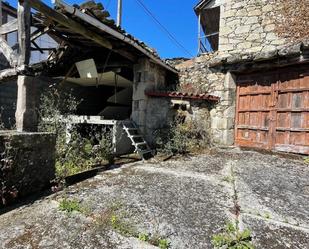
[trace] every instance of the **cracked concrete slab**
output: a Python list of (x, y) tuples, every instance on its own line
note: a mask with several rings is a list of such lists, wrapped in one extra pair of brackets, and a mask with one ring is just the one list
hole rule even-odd
[[(22, 206), (0, 215), (0, 248), (120, 248), (157, 248), (149, 244), (124, 234), (109, 225), (111, 212), (138, 233), (151, 233), (168, 239), (171, 248), (211, 248), (211, 236), (221, 231), (227, 221), (235, 219), (235, 191), (240, 209), (239, 219), (242, 227), (248, 227), (253, 233), (253, 238), (256, 248), (309, 248), (308, 194), (306, 188), (309, 178), (309, 168), (300, 160), (288, 159), (275, 155), (267, 155), (255, 152), (231, 149), (214, 152), (203, 155), (162, 162), (155, 161), (134, 163), (124, 167), (101, 173), (95, 177), (82, 182), (50, 196), (38, 200), (31, 204)], [(64, 198), (73, 198), (79, 201), (86, 211), (69, 214), (59, 210), (59, 202)]]

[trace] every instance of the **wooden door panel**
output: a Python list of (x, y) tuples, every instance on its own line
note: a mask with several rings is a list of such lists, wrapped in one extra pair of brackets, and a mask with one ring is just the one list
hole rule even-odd
[(261, 74), (252, 74), (238, 77), (235, 135), (235, 143), (240, 146), (245, 146), (263, 148), (296, 153), (309, 154), (309, 65), (306, 66), (287, 68), (280, 70)]
[(244, 76), (237, 79), (242, 83), (237, 88), (237, 111), (235, 131), (235, 136), (236, 144), (242, 146), (250, 147), (269, 148), (269, 123), (271, 119), (270, 115), (272, 99), (271, 96), (271, 84), (273, 76), (271, 74), (265, 75)]
[(276, 126), (274, 149), (281, 151), (309, 154), (309, 121), (308, 123), (309, 115), (309, 77), (305, 76), (309, 71), (308, 67), (292, 72), (287, 72), (288, 70), (280, 73), (278, 95)]

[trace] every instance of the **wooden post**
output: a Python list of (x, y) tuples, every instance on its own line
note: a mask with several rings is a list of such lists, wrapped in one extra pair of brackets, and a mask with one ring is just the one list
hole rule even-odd
[[(34, 77), (28, 76), (22, 75), (24, 76), (18, 76), (18, 83), (17, 105), (15, 117), (16, 117), (16, 125), (17, 131), (22, 132), (33, 132), (37, 131), (37, 116), (35, 108), (36, 90), (36, 83)], [(30, 5), (28, 0), (20, 0), (18, 4), (18, 11), (17, 15), (18, 19), (18, 33), (19, 51), (18, 66), (22, 68), (27, 68), (28, 64), (29, 65), (31, 49), (30, 39), (31, 19)]]
[(19, 56), (18, 65), (20, 66), (25, 65), (26, 67), (29, 63), (30, 57), (30, 51), (31, 47), (30, 40), (31, 18), (30, 5), (28, 0), (20, 0), (18, 4), (18, 11), (17, 15), (18, 21), (18, 32), (19, 52)]

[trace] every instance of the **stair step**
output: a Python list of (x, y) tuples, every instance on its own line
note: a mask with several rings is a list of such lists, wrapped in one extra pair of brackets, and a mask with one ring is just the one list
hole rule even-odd
[(147, 160), (153, 157), (153, 152), (148, 145), (140, 131), (137, 125), (132, 121), (127, 120), (122, 122), (123, 129), (125, 130), (129, 139), (131, 140), (132, 144), (135, 148), (135, 152), (138, 153), (143, 160)]
[(129, 137), (134, 138), (143, 138), (143, 136), (141, 135), (132, 135)]
[(139, 143), (135, 143), (136, 146), (140, 146), (145, 145), (146, 147), (147, 143), (146, 142), (143, 142)]
[(154, 152), (151, 150), (146, 150), (144, 151), (140, 151), (141, 154), (146, 154)]
[(138, 131), (137, 130), (139, 129), (137, 128), (129, 128), (125, 127), (124, 129), (129, 130), (127, 131), (132, 130)]

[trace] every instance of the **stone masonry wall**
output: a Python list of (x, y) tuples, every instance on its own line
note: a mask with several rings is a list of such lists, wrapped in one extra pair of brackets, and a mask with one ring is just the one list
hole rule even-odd
[(0, 160), (0, 206), (7, 204), (16, 199), (33, 193), (41, 190), (50, 185), (50, 183), (55, 177), (55, 148), (56, 138), (54, 134), (48, 133), (19, 133), (11, 131), (0, 131)]
[(286, 42), (286, 40), (278, 37), (275, 33), (275, 23), (274, 18), (272, 15), (272, 10), (281, 6), (276, 6), (268, 0), (226, 0), (221, 8), (221, 12), (219, 38), (219, 49), (220, 53), (232, 54), (245, 53), (254, 53), (272, 51), (281, 48)]
[(234, 79), (230, 73), (226, 74), (209, 68), (209, 62), (217, 53), (206, 54), (183, 63), (176, 66), (180, 71), (179, 75), (180, 81), (180, 88), (182, 92), (208, 93), (220, 97), (219, 103), (213, 105), (210, 109), (210, 117), (208, 121), (210, 128), (210, 140), (212, 144), (228, 146), (234, 144), (234, 128), (236, 88)]
[(133, 102), (132, 103), (132, 114), (131, 119), (137, 124), (144, 135), (146, 140), (151, 144), (153, 143), (154, 139), (154, 131), (164, 126), (167, 121), (167, 117), (170, 107), (169, 101), (158, 98), (150, 98), (145, 95), (145, 91), (150, 91), (165, 88), (166, 78), (166, 73), (165, 69), (164, 69), (146, 59), (140, 59), (138, 64), (134, 68)]

